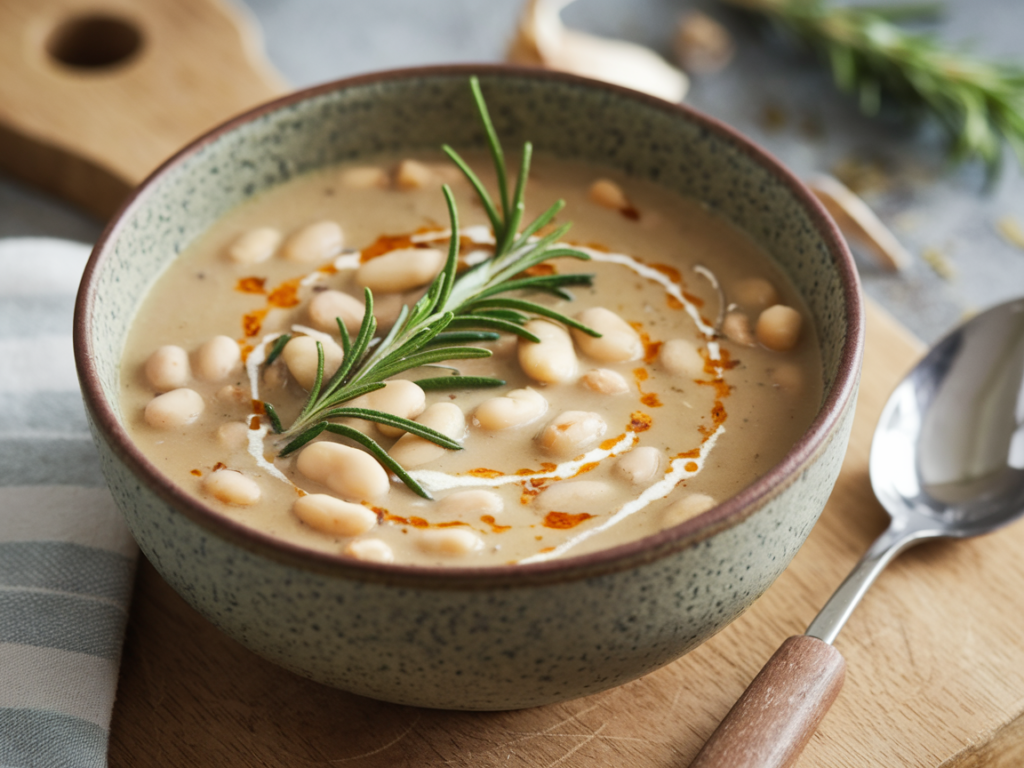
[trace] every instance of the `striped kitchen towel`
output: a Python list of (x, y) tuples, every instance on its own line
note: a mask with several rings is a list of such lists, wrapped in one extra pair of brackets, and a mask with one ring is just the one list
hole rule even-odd
[(0, 563), (0, 767), (5, 768), (105, 767), (109, 729), (137, 550), (105, 486), (88, 430), (74, 367), (71, 342), (71, 318), (77, 285), (90, 247), (58, 240), (33, 238), (0, 240)]

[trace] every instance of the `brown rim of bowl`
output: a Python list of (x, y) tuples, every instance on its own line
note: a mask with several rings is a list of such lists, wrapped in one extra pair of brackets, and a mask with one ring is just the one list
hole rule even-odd
[[(864, 311), (855, 263), (835, 224), (811, 192), (774, 157), (725, 124), (686, 107), (625, 88), (564, 73), (513, 66), (486, 64), (435, 66), (384, 71), (340, 80), (301, 90), (259, 106), (224, 123), (189, 144), (157, 168), (126, 200), (98, 239), (85, 270), (77, 297), (74, 319), (74, 349), (84, 399), (96, 425), (116, 455), (164, 501), (209, 532), (257, 554), (302, 569), (364, 581), (431, 588), (468, 590), (561, 582), (620, 571), (661, 558), (702, 541), (721, 530), (736, 525), (791, 482), (791, 476), (822, 450), (856, 390), (864, 341)], [(193, 153), (237, 127), (270, 112), (310, 98), (346, 88), (388, 81), (431, 77), (466, 78), (474, 74), (485, 78), (506, 76), (567, 83), (606, 91), (694, 122), (734, 145), (781, 181), (804, 206), (825, 241), (842, 280), (848, 328), (838, 372), (831, 391), (808, 430), (778, 464), (739, 493), (693, 519), (640, 539), (591, 553), (532, 564), (479, 567), (434, 567), (360, 562), (344, 556), (311, 551), (236, 523), (193, 497), (160, 473), (131, 441), (104, 397), (93, 361), (93, 348), (89, 335), (94, 292), (93, 277), (104, 261), (107, 244), (118, 234), (127, 216), (146, 198), (154, 184)]]

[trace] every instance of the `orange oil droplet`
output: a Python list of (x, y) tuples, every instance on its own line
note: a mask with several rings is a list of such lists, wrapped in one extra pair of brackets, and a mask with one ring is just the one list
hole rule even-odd
[(298, 291), (302, 277), (294, 279), (284, 282), (269, 293), (267, 300), (269, 306), (279, 308), (290, 308), (296, 306), (300, 303), (298, 296)]
[[(416, 245), (412, 240), (412, 235), (406, 234), (400, 235), (381, 235), (372, 243), (360, 252), (360, 261), (364, 263), (372, 259), (383, 255), (391, 251), (403, 248), (415, 247)], [(433, 231), (428, 228), (426, 231)]]
[(469, 470), (467, 474), (477, 477), (488, 478), (494, 478), (502, 476), (504, 473), (498, 470), (486, 468), (475, 468)]
[(670, 265), (662, 263), (650, 263), (649, 266), (667, 277), (673, 282), (678, 284), (682, 282), (682, 275), (678, 269)]
[(512, 526), (508, 525), (502, 525), (498, 524), (493, 515), (484, 515), (480, 518), (483, 523), (489, 526), (494, 533), (502, 533), (511, 529)]
[(649, 430), (653, 423), (653, 419), (649, 415), (639, 411), (631, 413), (630, 422), (628, 429), (635, 433), (643, 432)]
[(683, 291), (682, 294), (684, 298), (696, 307), (701, 308), (706, 302), (701, 298), (689, 292)]
[(610, 450), (621, 440), (625, 437), (625, 433), (623, 433), (614, 438), (611, 438), (604, 441), (599, 445), (600, 449), (605, 451)]
[(546, 514), (543, 524), (547, 528), (563, 530), (572, 529), (585, 521), (594, 517), (594, 515), (587, 513), (572, 514), (563, 512), (553, 511)]
[(684, 469), (688, 472), (696, 472), (698, 469), (698, 463), (690, 461), (685, 464)]
[(245, 314), (242, 319), (242, 325), (243, 331), (248, 338), (254, 337), (260, 332), (263, 321), (267, 314), (267, 309), (259, 309)]
[(265, 286), (266, 278), (251, 276), (239, 279), (236, 285), (236, 290), (243, 293), (256, 294), (261, 294), (265, 292)]

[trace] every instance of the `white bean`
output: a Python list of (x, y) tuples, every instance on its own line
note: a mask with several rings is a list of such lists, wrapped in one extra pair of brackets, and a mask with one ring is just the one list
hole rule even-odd
[(238, 449), (244, 447), (248, 444), (249, 426), (243, 422), (226, 422), (219, 426), (216, 433), (219, 443), (223, 446), (230, 449)]
[(701, 377), (705, 372), (705, 361), (693, 343), (685, 339), (672, 339), (664, 343), (659, 351), (659, 360), (662, 366), (671, 374), (695, 379)]
[(173, 345), (166, 345), (160, 347), (151, 354), (144, 365), (144, 372), (149, 382), (157, 392), (165, 392), (185, 386), (189, 381), (191, 374), (188, 355), (183, 348)]
[[(309, 336), (296, 336), (289, 340), (282, 351), (281, 357), (294, 378), (307, 391), (311, 390), (315, 382), (318, 364), (317, 340)], [(332, 341), (322, 342), (324, 354), (324, 364), (323, 381), (327, 380), (335, 373), (342, 363), (344, 355), (341, 347)]]
[(297, 469), (307, 478), (323, 484), (345, 499), (355, 501), (371, 501), (386, 495), (390, 489), (390, 481), (387, 471), (367, 452), (351, 447), (332, 442), (320, 441), (311, 444), (301, 450), (296, 463)]
[(443, 516), (463, 520), (488, 515), (495, 517), (501, 514), (504, 508), (504, 504), (501, 497), (493, 491), (480, 489), (471, 489), (452, 493), (437, 502), (438, 513)]
[(518, 342), (518, 357), (520, 365), (525, 374), (536, 381), (544, 383), (563, 383), (573, 380), (577, 373), (577, 358), (570, 335), (562, 326), (543, 320), (531, 320), (523, 327), (540, 339), (539, 343), (520, 338)]
[(758, 318), (755, 331), (758, 341), (764, 346), (774, 351), (788, 351), (795, 347), (799, 339), (802, 323), (802, 317), (798, 311), (785, 305), (774, 305), (763, 311)]
[(157, 429), (168, 430), (178, 428), (194, 422), (201, 414), (205, 408), (205, 404), (201, 396), (194, 390), (187, 388), (180, 388), (157, 396), (145, 406), (144, 417), (147, 424)]
[(607, 425), (601, 415), (593, 412), (577, 411), (565, 411), (548, 424), (539, 437), (539, 444), (545, 451), (560, 456), (578, 455), (595, 443), (607, 432)]
[(297, 499), (293, 504), (292, 511), (303, 523), (316, 530), (329, 535), (338, 536), (354, 536), (367, 532), (377, 524), (377, 514), (372, 510), (362, 505), (341, 500), (326, 494), (308, 494)]
[(370, 288), (374, 293), (397, 293), (413, 289), (430, 283), (442, 269), (447, 255), (439, 249), (410, 247), (397, 249), (374, 258), (360, 265), (355, 276), (357, 283), (361, 286)]
[(578, 314), (576, 319), (601, 334), (601, 337), (594, 337), (576, 328), (571, 329), (572, 337), (584, 354), (600, 362), (621, 362), (635, 360), (641, 357), (644, 351), (642, 340), (636, 330), (614, 312), (602, 307), (591, 307)]
[(611, 395), (629, 392), (629, 386), (625, 378), (616, 371), (609, 369), (593, 369), (585, 374), (581, 380), (583, 385), (594, 392)]
[(593, 182), (589, 188), (588, 195), (591, 201), (603, 207), (615, 210), (622, 210), (630, 207), (630, 203), (620, 185), (610, 179), (602, 178)]
[(248, 231), (239, 236), (229, 247), (227, 253), (230, 260), (235, 263), (242, 264), (254, 264), (262, 262), (270, 258), (280, 245), (282, 238), (281, 233), (276, 229), (268, 227), (260, 227)]
[(242, 506), (250, 506), (258, 502), (261, 496), (260, 488), (256, 481), (238, 471), (227, 469), (219, 469), (206, 476), (202, 482), (203, 490), (224, 503)]
[(420, 189), (427, 186), (436, 180), (434, 172), (424, 163), (411, 159), (405, 159), (399, 163), (395, 176), (395, 183), (398, 188), (404, 190), (411, 190)]
[(417, 543), (420, 549), (427, 553), (448, 556), (461, 556), (483, 549), (483, 540), (477, 533), (463, 528), (445, 528), (420, 531), (417, 537)]
[[(420, 424), (431, 428), (457, 441), (461, 441), (466, 433), (465, 416), (459, 407), (449, 401), (431, 404), (416, 420)], [(390, 456), (405, 468), (415, 467), (437, 459), (445, 454), (446, 449), (421, 437), (406, 433), (393, 445), (389, 452)]]
[(358, 560), (369, 562), (390, 563), (394, 562), (394, 555), (390, 546), (380, 539), (372, 538), (351, 541), (345, 548), (344, 553)]
[[(373, 392), (368, 395), (369, 407), (376, 410), (406, 419), (414, 419), (423, 413), (426, 407), (425, 391), (412, 381), (397, 379), (386, 382), (385, 388)], [(387, 437), (398, 437), (406, 432), (402, 428), (376, 423), (377, 429)]]
[(661, 451), (652, 446), (640, 446), (618, 457), (613, 467), (613, 472), (619, 477), (635, 485), (645, 484), (653, 480), (661, 467)]
[(716, 502), (712, 497), (701, 493), (693, 493), (671, 504), (665, 511), (662, 518), (664, 527), (672, 527), (703, 513), (715, 506)]
[(509, 391), (505, 396), (491, 398), (481, 403), (475, 410), (473, 420), (476, 425), (486, 430), (497, 431), (525, 425), (534, 421), (545, 413), (548, 407), (547, 400), (531, 387)]
[(750, 326), (750, 321), (748, 317), (745, 313), (737, 311), (733, 311), (726, 314), (723, 320), (722, 331), (727, 338), (739, 344), (746, 346), (754, 346), (756, 342), (755, 338)]
[(222, 335), (218, 335), (210, 339), (200, 346), (196, 353), (196, 374), (201, 379), (212, 382), (220, 381), (228, 377), (231, 373), (241, 362), (241, 353), (238, 343), (232, 338)]
[(779, 296), (773, 284), (764, 278), (755, 277), (741, 280), (733, 288), (729, 295), (730, 299), (747, 308), (760, 311), (779, 302)]
[(385, 188), (389, 186), (389, 180), (387, 172), (382, 168), (375, 166), (361, 166), (344, 169), (340, 174), (339, 179), (343, 186), (354, 189)]
[(365, 311), (364, 301), (344, 292), (333, 290), (327, 290), (317, 293), (311, 300), (308, 307), (308, 311), (312, 325), (318, 329), (330, 333), (339, 333), (336, 318), (340, 318), (348, 331), (354, 335), (360, 327)]
[(306, 226), (291, 235), (285, 244), (283, 252), (284, 258), (290, 261), (308, 264), (321, 262), (331, 258), (341, 252), (344, 245), (344, 241), (342, 229), (335, 221), (321, 221)]
[(612, 487), (606, 482), (595, 480), (575, 480), (561, 482), (547, 488), (532, 502), (542, 511), (556, 511), (574, 514), (584, 512), (595, 513), (606, 509), (609, 497), (612, 493)]

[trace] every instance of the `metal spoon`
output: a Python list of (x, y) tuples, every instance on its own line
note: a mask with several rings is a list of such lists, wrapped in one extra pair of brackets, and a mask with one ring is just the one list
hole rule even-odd
[(895, 389), (885, 406), (873, 438), (869, 464), (872, 489), (891, 517), (890, 523), (802, 635), (788, 638), (769, 660), (696, 757), (690, 768), (779, 768), (793, 764), (839, 692), (845, 673), (845, 660), (831, 644), (866, 591), (886, 565), (906, 548), (925, 540), (942, 537), (963, 538), (990, 532), (1024, 514), (1024, 299), (1016, 299), (979, 314), (941, 340)]

